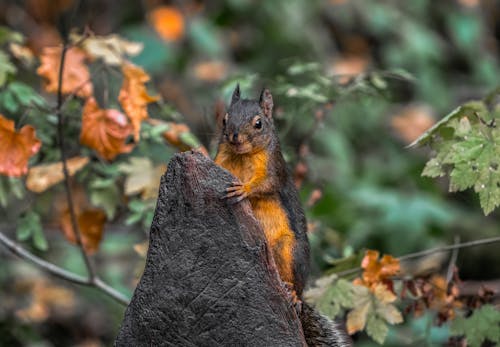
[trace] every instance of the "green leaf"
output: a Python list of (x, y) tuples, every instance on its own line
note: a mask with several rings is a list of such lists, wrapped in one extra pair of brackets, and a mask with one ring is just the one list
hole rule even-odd
[(27, 241), (31, 236), (34, 247), (45, 252), (48, 248), (48, 244), (44, 234), (42, 228), (41, 220), (39, 214), (33, 211), (28, 211), (18, 219), (17, 228), (16, 232), (18, 240), (23, 241)]
[(48, 250), (48, 243), (42, 230), (41, 226), (39, 227), (35, 227), (33, 230), (33, 245), (38, 249), (42, 251), (44, 251)]
[(0, 52), (0, 87), (1, 87), (6, 83), (8, 75), (16, 73), (17, 70), (15, 66), (11, 63), (9, 58), (7, 54), (5, 52), (1, 51)]
[(450, 334), (454, 336), (465, 336), (469, 347), (480, 347), (485, 340), (488, 340), (499, 345), (500, 341), (500, 311), (491, 305), (487, 304), (478, 309), (474, 310), (472, 315), (468, 318), (458, 317), (451, 323), (450, 330)]
[(116, 185), (105, 185), (101, 189), (102, 183), (101, 184), (97, 184), (97, 188), (94, 186), (91, 187), (90, 196), (91, 203), (95, 206), (104, 209), (105, 212), (108, 219), (109, 220), (113, 219), (116, 212), (117, 207), (120, 202), (120, 193)]
[(384, 342), (388, 332), (388, 326), (383, 320), (379, 318), (374, 314), (369, 314), (367, 319), (366, 330), (367, 334), (375, 341), (379, 344), (382, 345)]

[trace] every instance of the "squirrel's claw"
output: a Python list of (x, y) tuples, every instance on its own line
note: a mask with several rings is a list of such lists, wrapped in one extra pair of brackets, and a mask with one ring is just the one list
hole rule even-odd
[(292, 304), (294, 307), (298, 315), (299, 314), (300, 315), (302, 311), (302, 301), (298, 296), (296, 292), (292, 283), (288, 282), (284, 282), (286, 288), (292, 299)]
[(248, 196), (248, 194), (243, 184), (239, 182), (232, 182), (232, 184), (230, 187), (226, 188), (226, 194), (223, 198), (228, 199), (235, 197), (236, 197), (235, 201), (233, 202), (239, 202)]

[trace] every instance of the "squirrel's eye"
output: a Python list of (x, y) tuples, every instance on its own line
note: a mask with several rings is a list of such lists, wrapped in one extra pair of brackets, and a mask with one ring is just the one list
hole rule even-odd
[(256, 129), (260, 129), (262, 128), (262, 124), (261, 119), (257, 119), (255, 122), (254, 126)]

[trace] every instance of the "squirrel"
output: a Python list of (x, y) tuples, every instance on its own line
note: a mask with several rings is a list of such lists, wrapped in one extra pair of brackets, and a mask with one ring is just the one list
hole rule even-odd
[(231, 199), (236, 203), (248, 197), (255, 217), (262, 227), (281, 279), (289, 290), (303, 327), (304, 335), (308, 346), (351, 346), (350, 340), (341, 329), (332, 321), (318, 313), (301, 299), (310, 269), (310, 251), (305, 214), (291, 175), (281, 152), (279, 139), (275, 129), (272, 115), (273, 107), (273, 99), (269, 89), (263, 89), (258, 100), (242, 99), (240, 95), (240, 88), (238, 83), (233, 92), (229, 108), (221, 120), (220, 133), (215, 163), (232, 173), (240, 181), (234, 182), (226, 189), (225, 198)]

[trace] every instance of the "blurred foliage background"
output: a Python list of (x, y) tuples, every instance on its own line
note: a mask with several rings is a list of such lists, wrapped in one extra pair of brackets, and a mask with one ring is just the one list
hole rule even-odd
[[(144, 45), (142, 52), (130, 59), (153, 76), (151, 85), (163, 99), (148, 110), (151, 117), (187, 123), (195, 136), (214, 154), (215, 110), (225, 102), (238, 81), (245, 97), (256, 97), (263, 86), (271, 88), (275, 102), (275, 117), (286, 158), (294, 172), (307, 211), (314, 262), (314, 276), (359, 265), (360, 255), (365, 247), (398, 256), (452, 242), (458, 236), (461, 242), (500, 234), (500, 216), (496, 210), (486, 218), (480, 208), (477, 196), (469, 192), (448, 194), (447, 179), (421, 178), (421, 172), (430, 154), (426, 148), (410, 149), (404, 148), (439, 119), (467, 100), (482, 98), (500, 84), (500, 1), (492, 0), (399, 1), (395, 0), (261, 1), (244, 0), (202, 1), (23, 0), (19, 1), (0, 0), (0, 24), (25, 34), (28, 46), (38, 58), (44, 47), (61, 43), (61, 19), (72, 6), (80, 6), (71, 25), (81, 31), (86, 26), (99, 35), (115, 33)], [(0, 248), (0, 344), (7, 346), (92, 346), (111, 345), (125, 309), (93, 289), (74, 286), (47, 276)], [(155, 198), (122, 197), (124, 178), (143, 164), (125, 161), (118, 165), (102, 163), (100, 170), (83, 170), (78, 177), (87, 183), (93, 201), (105, 209), (108, 218), (99, 251), (94, 256), (99, 273), (115, 288), (130, 295), (142, 271), (144, 248)], [(5, 203), (0, 208), (0, 229), (14, 238), (15, 227), (34, 208), (43, 218), (43, 232), (50, 249), (45, 253), (35, 246), (33, 252), (78, 273), (86, 273), (78, 250), (66, 242), (51, 212), (62, 189), (57, 187), (36, 197), (29, 193), (15, 196), (16, 180), (1, 178)], [(465, 287), (472, 291), (480, 280), (499, 290), (500, 256), (496, 245), (460, 250), (457, 262)], [(427, 315), (391, 329), (386, 346), (445, 344), (448, 337), (447, 326), (430, 328)], [(147, 164), (162, 169), (176, 149), (154, 140), (141, 142), (131, 155), (150, 159)], [(414, 270), (447, 267), (447, 254), (410, 265)], [(39, 91), (42, 83), (21, 66), (16, 77)], [(143, 139), (155, 139), (154, 126), (145, 124), (141, 132)], [(375, 343), (360, 335), (355, 345), (370, 346)], [(118, 81), (109, 85), (110, 93), (118, 93)], [(150, 185), (158, 185), (158, 175), (152, 175)], [(57, 155), (47, 150), (45, 157), (57, 159)], [(44, 144), (55, 140), (49, 135)], [(7, 112), (4, 99), (2, 111)]]

